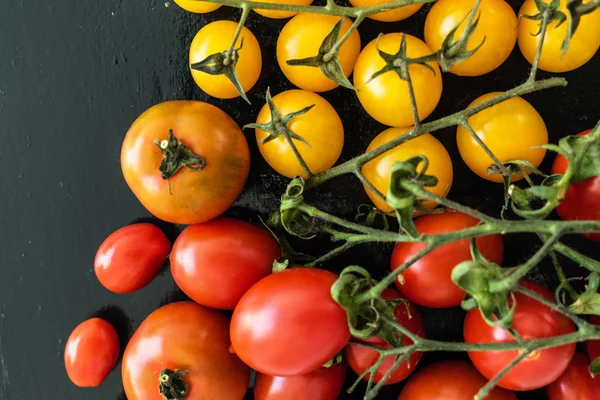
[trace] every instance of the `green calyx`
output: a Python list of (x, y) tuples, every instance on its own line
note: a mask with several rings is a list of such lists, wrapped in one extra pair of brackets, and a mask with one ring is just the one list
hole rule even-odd
[(169, 138), (161, 141), (155, 140), (154, 144), (159, 148), (163, 155), (163, 158), (159, 167), (161, 173), (161, 177), (166, 180), (170, 179), (173, 176), (182, 168), (187, 168), (194, 171), (201, 171), (206, 165), (204, 158), (195, 154), (174, 136), (173, 130), (169, 130)]
[(486, 36), (473, 50), (468, 50), (467, 46), (472, 35), (479, 23), (480, 19), (480, 14), (472, 24), (468, 25), (466, 30), (457, 41), (455, 37), (456, 32), (460, 25), (469, 17), (473, 10), (471, 10), (448, 34), (444, 40), (439, 51), (439, 60), (443, 71), (445, 72), (449, 71), (452, 67), (468, 59), (483, 46), (486, 40)]
[(587, 278), (588, 282), (586, 286), (586, 290), (571, 304), (567, 307), (570, 311), (576, 314), (600, 315), (600, 293), (597, 292), (600, 285), (600, 275), (597, 273), (593, 273)]
[[(548, 24), (554, 21), (558, 21), (557, 25), (553, 28), (556, 28), (563, 24), (567, 19), (567, 15), (563, 12), (559, 10), (560, 4), (560, 0), (551, 0), (548, 4), (543, 0), (535, 0), (535, 3), (538, 10), (538, 14), (532, 15), (523, 14), (518, 17), (529, 19), (535, 21), (544, 21)], [(540, 23), (540, 29), (532, 36), (537, 36), (541, 34), (543, 30), (542, 27), (543, 23)]]
[(184, 400), (188, 393), (188, 385), (184, 378), (188, 373), (186, 370), (179, 370), (163, 369), (159, 375), (159, 392), (164, 400)]
[(298, 208), (304, 201), (304, 179), (298, 176), (289, 183), (285, 193), (282, 197), (280, 206), (281, 224), (287, 233), (303, 239), (310, 239), (315, 236), (314, 231), (316, 225), (313, 219), (301, 212)]
[(567, 3), (567, 8), (570, 15), (568, 23), (567, 34), (561, 46), (563, 57), (569, 49), (571, 39), (576, 32), (581, 20), (581, 17), (585, 15), (593, 12), (600, 8), (600, 0), (592, 0), (585, 3), (581, 0), (569, 0)]

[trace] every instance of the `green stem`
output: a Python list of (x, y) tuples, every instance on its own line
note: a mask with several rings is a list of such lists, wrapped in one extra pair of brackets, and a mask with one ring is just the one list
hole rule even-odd
[[(390, 376), (399, 368), (402, 363), (407, 362), (412, 354), (416, 350), (416, 346), (413, 346), (410, 348), (395, 360), (391, 367), (387, 370), (385, 374), (373, 388), (367, 392), (364, 398), (366, 400), (373, 400), (378, 394), (380, 390), (386, 383)], [(376, 370), (372, 371), (372, 376), (375, 375)]]
[(225, 59), (224, 59), (222, 64), (227, 65), (231, 62), (234, 49), (241, 33), (246, 21), (250, 11), (250, 8), (246, 5), (242, 5), (242, 13), (235, 33), (234, 34), (232, 41), (227, 51)]
[(538, 47), (534, 58), (528, 79), (528, 82), (533, 82), (535, 81), (538, 69), (538, 66), (542, 50), (545, 39), (545, 34), (547, 30), (548, 22), (550, 15), (551, 11), (547, 10), (542, 14), (543, 18), (541, 24), (540, 35), (539, 33), (540, 38), (538, 43)]
[(351, 26), (345, 33), (342, 37), (338, 39), (329, 52), (323, 56), (323, 61), (328, 62), (338, 55), (339, 50), (343, 44), (351, 35), (355, 31), (365, 18), (365, 15), (360, 14)]
[(516, 286), (515, 291), (519, 292), (543, 304), (557, 312), (562, 314), (566, 316), (572, 320), (580, 327), (586, 327), (589, 325), (586, 321), (570, 311), (562, 305), (549, 300), (535, 292), (531, 290), (525, 288), (521, 286)]
[(596, 260), (584, 255), (569, 247), (561, 243), (557, 243), (555, 247), (556, 251), (577, 263), (581, 266), (591, 271), (600, 273), (600, 261)]
[(503, 377), (513, 368), (520, 362), (530, 355), (532, 351), (524, 350), (516, 357), (499, 372), (479, 390), (474, 399), (477, 400), (481, 400), (487, 397), (487, 396), (494, 388)]
[(461, 125), (462, 125), (476, 142), (484, 151), (493, 162), (500, 170), (505, 177), (510, 177), (510, 173), (506, 167), (493, 153), (481, 139), (471, 126), (466, 118), (464, 121), (461, 121)]

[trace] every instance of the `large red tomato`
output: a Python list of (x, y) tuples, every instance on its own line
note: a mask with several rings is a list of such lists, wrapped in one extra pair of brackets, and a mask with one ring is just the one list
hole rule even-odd
[(281, 251), (277, 242), (268, 231), (242, 221), (223, 218), (191, 226), (185, 229), (175, 242), (171, 256), (171, 272), (178, 286), (191, 298), (198, 303), (212, 308), (225, 309), (233, 309), (245, 292), (254, 284), (271, 272), (274, 260), (281, 256)]
[[(587, 342), (587, 348), (588, 356), (589, 356), (591, 360), (596, 360), (595, 359), (600, 357), (600, 340), (592, 340)], [(590, 322), (596, 325), (600, 326), (600, 316), (592, 316)]]
[(311, 268), (294, 268), (267, 276), (247, 291), (238, 304), (233, 313), (230, 332), (233, 350), (247, 364), (259, 372), (270, 375), (279, 376), (301, 375), (314, 371), (331, 359), (342, 350), (349, 340), (350, 336), (345, 310), (332, 299), (330, 291), (337, 278), (335, 274), (321, 269)]
[(576, 353), (566, 371), (555, 381), (548, 386), (546, 390), (550, 400), (597, 400), (600, 396), (600, 377), (593, 378), (588, 369), (590, 361), (586, 355), (582, 353)]
[[(536, 350), (518, 364), (499, 381), (498, 386), (513, 390), (533, 390), (547, 385), (559, 377), (565, 370), (569, 364), (575, 351), (575, 343), (541, 350)], [(575, 325), (569, 318), (553, 310), (539, 302), (518, 292), (515, 296), (517, 306), (513, 321), (513, 328), (526, 340), (530, 340), (557, 336), (575, 332)], [(478, 308), (468, 312), (464, 324), (464, 335), (466, 343), (495, 343), (516, 342), (515, 338), (506, 330), (502, 328), (489, 326), (484, 320)], [(491, 379), (508, 364), (519, 355), (519, 351), (484, 351), (468, 353), (476, 368), (488, 379)], [(553, 293), (541, 285), (530, 282), (521, 282), (521, 285), (554, 302)]]

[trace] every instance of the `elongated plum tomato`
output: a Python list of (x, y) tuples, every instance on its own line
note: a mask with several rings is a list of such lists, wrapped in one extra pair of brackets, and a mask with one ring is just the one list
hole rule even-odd
[(141, 223), (124, 227), (111, 234), (101, 245), (96, 254), (94, 265), (96, 275), (101, 284), (110, 291), (118, 293), (128, 293), (141, 289), (152, 281), (159, 271), (169, 255), (171, 244), (163, 232), (155, 224)]
[[(399, 290), (408, 300), (423, 306), (437, 308), (452, 307), (460, 305), (465, 294), (451, 279), (451, 274), (454, 267), (463, 261), (472, 260), (469, 239), (465, 239), (446, 244), (439, 247), (415, 262), (399, 276), (395, 283)], [(479, 222), (476, 218), (460, 212), (444, 212), (446, 213), (425, 215), (415, 220), (415, 227), (420, 234), (439, 234), (452, 232), (476, 226)], [(484, 257), (494, 263), (501, 265), (503, 258), (503, 242), (500, 235), (479, 236), (476, 240), (477, 247)], [(394, 271), (402, 266), (426, 247), (426, 243), (410, 242), (396, 244), (393, 251), (391, 261), (391, 270)]]
[(119, 356), (119, 341), (117, 333), (112, 325), (106, 321), (98, 318), (93, 318), (83, 322), (74, 329), (69, 338), (66, 344), (64, 355), (64, 359), (66, 370), (70, 380), (76, 385), (80, 387), (96, 387), (102, 383), (116, 364)]
[[(411, 102), (407, 82), (403, 80), (394, 71), (387, 71), (372, 80), (372, 76), (387, 65), (376, 48), (388, 54), (396, 54), (400, 48), (402, 37), (406, 36), (406, 48), (407, 56), (411, 58), (418, 58), (433, 53), (425, 43), (413, 36), (399, 33), (391, 33), (374, 40), (363, 49), (356, 62), (353, 79), (360, 103), (370, 116), (381, 123), (389, 126), (404, 127), (414, 124)], [(409, 72), (413, 86), (419, 119), (423, 120), (432, 113), (441, 98), (442, 88), (442, 77), (437, 62), (427, 63), (433, 70), (427, 68), (421, 65), (413, 64), (409, 65)]]
[[(521, 361), (504, 376), (497, 384), (501, 387), (511, 390), (534, 390), (549, 384), (558, 378), (567, 368), (575, 352), (575, 343), (535, 351)], [(530, 340), (553, 337), (571, 333), (575, 331), (575, 325), (569, 318), (551, 309), (538, 301), (517, 292), (515, 298), (517, 305), (513, 320), (513, 328), (526, 340)], [(466, 343), (500, 343), (515, 342), (516, 340), (510, 332), (502, 328), (489, 326), (482, 317), (478, 308), (468, 311), (464, 324), (464, 337)], [(469, 356), (477, 369), (488, 379), (492, 378), (519, 355), (519, 350), (469, 352)], [(554, 301), (554, 296), (551, 291), (538, 284), (530, 282), (521, 282), (521, 286), (533, 291), (550, 301)]]
[[(357, 375), (361, 375), (365, 371), (376, 363), (379, 358), (379, 353), (373, 350), (354, 344), (350, 344), (346, 346), (344, 353), (344, 358)], [(420, 313), (409, 303), (400, 303), (394, 311), (394, 316), (397, 322), (408, 330), (421, 337), (425, 337), (425, 329)], [(421, 358), (422, 352), (415, 352), (410, 355), (410, 362), (403, 362), (389, 377), (385, 384), (393, 384), (401, 381), (407, 378), (414, 371)], [(391, 368), (395, 360), (395, 356), (388, 356), (377, 370), (374, 377), (374, 382), (378, 383)], [(388, 349), (392, 346), (379, 336), (374, 337), (363, 341), (369, 344), (381, 348)], [(401, 295), (396, 290), (387, 288), (383, 291), (382, 298), (386, 300), (392, 300), (401, 299)], [(409, 346), (415, 342), (407, 336), (402, 334), (402, 346)], [(368, 380), (371, 378), (369, 373), (363, 379)]]
[(586, 355), (582, 353), (576, 353), (565, 372), (556, 380), (546, 388), (549, 400), (597, 400), (600, 395), (600, 377), (594, 377), (589, 373), (588, 369), (590, 361)]
[[(480, 4), (477, 15), (478, 23), (467, 44), (467, 50), (472, 50), (476, 48), (483, 42), (482, 46), (466, 60), (452, 67), (450, 72), (463, 76), (480, 76), (495, 70), (509, 57), (517, 41), (517, 18), (511, 6), (505, 0), (483, 0)], [(447, 37), (458, 24), (460, 26), (454, 33), (454, 40), (458, 41), (463, 33), (467, 22), (468, 16), (475, 4), (475, 0), (438, 0), (428, 13), (425, 25), (425, 41), (430, 48), (435, 51), (439, 50)]]
[[(377, 13), (367, 17), (377, 21), (386, 22), (394, 22), (406, 19), (416, 13), (421, 8), (423, 4), (414, 4), (397, 8), (389, 11)], [(381, 5), (393, 2), (393, 0), (349, 0), (353, 7), (368, 7)]]
[(220, 4), (201, 1), (193, 0), (174, 0), (176, 4), (177, 4), (182, 8), (187, 11), (200, 14), (207, 13), (211, 12), (217, 9), (221, 6)]
[[(587, 353), (590, 358), (592, 361), (600, 357), (600, 340), (591, 340), (586, 343), (587, 351)], [(600, 326), (600, 316), (592, 316), (590, 322), (594, 324), (595, 325)]]
[(331, 298), (331, 288), (338, 276), (325, 270), (313, 268), (294, 268), (267, 276), (249, 289), (239, 302), (233, 313), (230, 333), (233, 351), (248, 365), (259, 372), (275, 376), (291, 376), (307, 374), (317, 369), (338, 354), (348, 342), (350, 337), (345, 310)]
[[(445, 197), (451, 188), (453, 177), (452, 161), (445, 147), (431, 134), (427, 133), (408, 141), (386, 152), (365, 164), (362, 169), (363, 176), (381, 193), (386, 197), (389, 186), (391, 171), (395, 162), (406, 161), (412, 157), (419, 155), (424, 155), (428, 158), (429, 164), (426, 174), (435, 176), (439, 179), (437, 185), (433, 187), (426, 187), (427, 190), (439, 196)], [(390, 128), (379, 134), (369, 145), (366, 152), (371, 151), (391, 141), (408, 132), (411, 128)], [(366, 193), (378, 209), (388, 212), (393, 209), (374, 192), (365, 186)], [(429, 210), (436, 207), (437, 203), (425, 200), (421, 205)]]
[[(293, 16), (297, 14), (296, 12), (290, 11), (267, 10), (263, 9), (254, 9), (254, 11), (261, 15), (268, 18), (279, 19), (288, 18)], [(288, 5), (292, 5), (307, 6), (311, 4), (313, 0), (265, 0), (261, 2), (268, 3), (272, 3)]]
[(251, 224), (237, 220), (224, 218), (190, 226), (183, 231), (174, 244), (171, 256), (171, 272), (176, 283), (190, 298), (200, 304), (213, 308), (230, 310), (234, 308), (244, 293), (254, 284), (271, 272), (274, 260), (281, 256), (281, 251), (278, 244), (270, 233)]
[[(229, 208), (241, 193), (249, 172), (250, 156), (247, 142), (237, 124), (225, 113), (216, 107), (203, 102), (193, 101), (171, 101), (156, 105), (145, 112), (133, 123), (124, 140), (121, 152), (121, 165), (126, 182), (138, 199), (152, 214), (165, 221), (182, 224), (200, 223), (217, 217)], [(161, 162), (165, 162), (164, 169), (168, 174), (161, 173)], [(198, 162), (198, 157), (205, 162), (203, 167)], [(183, 151), (181, 144), (189, 151)]]
[[(164, 400), (159, 391), (160, 380), (183, 378), (188, 386), (188, 393), (180, 398), (187, 400), (243, 400), (249, 380), (249, 369), (233, 354), (229, 352), (230, 343), (228, 334), (229, 323), (226, 317), (218, 312), (189, 301), (168, 304), (156, 310), (145, 319), (136, 331), (128, 344), (123, 357), (122, 370), (122, 378), (127, 400)], [(182, 370), (183, 376), (161, 373), (166, 369), (173, 371)]]
[[(502, 163), (517, 160), (529, 161), (535, 167), (539, 167), (547, 151), (539, 146), (548, 144), (548, 133), (544, 121), (534, 107), (520, 97), (514, 97), (477, 113), (469, 118), (468, 122), (478, 137), (496, 157)], [(494, 182), (504, 182), (501, 174), (489, 174), (487, 169), (495, 163), (464, 126), (459, 125), (457, 129), (457, 144), (461, 157), (470, 169), (482, 178)], [(500, 92), (493, 92), (480, 97), (470, 104), (469, 109), (501, 94)], [(523, 178), (522, 174), (515, 174), (512, 179), (513, 183)]]
[[(572, 182), (561, 204), (557, 207), (557, 211), (560, 217), (564, 220), (600, 220), (600, 176), (594, 176), (580, 182)], [(568, 168), (568, 160), (563, 156), (558, 154), (554, 162), (552, 169), (552, 174), (564, 174)], [(596, 241), (600, 241), (600, 233), (583, 234), (588, 238)], [(581, 132), (578, 136), (583, 136), (589, 134), (591, 130)]]

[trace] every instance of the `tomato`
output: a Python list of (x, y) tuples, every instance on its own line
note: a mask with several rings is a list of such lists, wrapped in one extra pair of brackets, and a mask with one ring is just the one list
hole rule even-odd
[(600, 392), (600, 377), (593, 378), (588, 370), (590, 362), (587, 356), (582, 353), (576, 353), (566, 371), (555, 381), (546, 388), (549, 400), (570, 400), (574, 399), (581, 400), (593, 400), (597, 399)]
[[(389, 11), (373, 14), (368, 17), (374, 20), (385, 22), (396, 22), (407, 18), (413, 15), (421, 8), (423, 4), (414, 4), (401, 7)], [(376, 6), (393, 2), (395, 0), (349, 0), (353, 7), (365, 7)]]
[[(499, 381), (498, 386), (512, 390), (533, 390), (549, 384), (559, 377), (565, 370), (569, 364), (575, 351), (575, 343), (534, 351), (511, 370)], [(539, 302), (517, 292), (515, 296), (517, 304), (513, 322), (513, 327), (525, 340), (529, 340), (552, 337), (575, 332), (575, 325), (569, 318), (553, 310)], [(491, 327), (485, 322), (478, 309), (474, 309), (468, 312), (464, 324), (464, 335), (466, 343), (497, 343), (516, 342), (515, 338), (506, 329)], [(491, 379), (507, 365), (519, 355), (519, 351), (484, 351), (482, 352), (470, 352), (469, 355), (475, 366), (487, 379)], [(530, 282), (521, 282), (521, 285), (533, 291), (549, 300), (554, 301), (554, 296), (552, 292), (540, 285)]]
[[(314, 93), (303, 90), (290, 90), (279, 94), (273, 97), (273, 101), (280, 115), (284, 116), (291, 113), (299, 111), (309, 106), (314, 105), (307, 113), (297, 116), (289, 123), (288, 128), (294, 133), (304, 139), (308, 144), (296, 139), (292, 139), (298, 151), (312, 173), (317, 173), (331, 168), (340, 156), (344, 143), (344, 131), (341, 119), (333, 107), (322, 97)], [(293, 178), (299, 175), (307, 177), (285, 137), (281, 136), (262, 144), (269, 134), (261, 129), (256, 129), (256, 139), (260, 152), (269, 165), (279, 173), (289, 178)], [(258, 125), (271, 122), (271, 112), (267, 104), (261, 110), (257, 118)]]
[[(415, 373), (413, 377), (407, 382), (397, 400), (472, 400), (480, 389), (487, 383), (486, 379), (478, 373), (476, 369), (471, 364), (466, 361), (443, 361), (428, 366)], [(514, 393), (496, 387), (485, 399), (488, 400), (518, 400)]]
[[(226, 211), (240, 195), (249, 173), (250, 157), (248, 145), (244, 136), (235, 122), (225, 113), (216, 107), (206, 103), (194, 101), (171, 101), (156, 105), (143, 114), (133, 123), (124, 140), (121, 152), (121, 164), (125, 180), (138, 199), (152, 214), (165, 221), (183, 224), (200, 223), (214, 218)], [(171, 129), (174, 136), (193, 153), (204, 159), (205, 165), (200, 171), (184, 167), (167, 179), (163, 179), (159, 167), (163, 158), (161, 150), (154, 142), (167, 143)], [(190, 167), (198, 168), (196, 163)]]
[[(327, 91), (336, 88), (338, 84), (326, 77), (319, 67), (287, 65), (287, 60), (302, 59), (316, 56), (323, 41), (341, 18), (325, 15), (303, 13), (295, 16), (284, 27), (281, 31), (277, 43), (277, 58), (280, 68), (290, 82), (302, 89), (317, 92)], [(339, 49), (338, 57), (346, 78), (351, 74), (360, 51), (361, 43), (359, 34), (356, 29), (343, 44)], [(346, 19), (340, 31), (340, 37), (348, 31), (352, 24), (350, 20)]]
[(163, 400), (159, 392), (159, 377), (164, 369), (178, 370), (183, 369), (188, 373), (182, 378), (188, 383), (189, 390), (185, 400), (206, 400), (210, 399), (229, 400), (243, 400), (249, 380), (249, 369), (234, 355), (229, 353), (230, 342), (228, 335), (229, 324), (227, 318), (218, 312), (188, 301), (168, 304), (156, 310), (145, 319), (136, 331), (128, 344), (123, 357), (122, 376), (125, 393), (128, 400)]
[[(460, 263), (472, 259), (469, 239), (464, 239), (446, 244), (437, 248), (414, 263), (399, 276), (395, 283), (402, 294), (409, 300), (423, 306), (438, 308), (459, 306), (465, 294), (451, 279), (451, 274), (454, 267)], [(415, 227), (420, 234), (436, 234), (452, 232), (475, 226), (480, 222), (475, 218), (461, 212), (444, 212), (446, 213), (425, 215), (415, 220)], [(503, 242), (500, 235), (481, 236), (476, 239), (477, 247), (486, 259), (500, 265), (503, 259)], [(426, 247), (425, 243), (416, 242), (412, 243), (404, 242), (396, 244), (392, 254), (391, 263), (391, 268), (393, 272)]]
[[(468, 59), (452, 67), (451, 72), (457, 75), (466, 76), (480, 76), (495, 70), (509, 57), (516, 43), (517, 37), (517, 18), (511, 6), (505, 0), (483, 0), (480, 4), (478, 11), (479, 22), (468, 43), (467, 49), (471, 50), (480, 45), (485, 37), (485, 43)], [(458, 41), (464, 30), (469, 15), (476, 0), (438, 0), (428, 13), (425, 25), (425, 41), (432, 50), (439, 50), (447, 36), (457, 25), (461, 24), (454, 34), (454, 39)]]
[[(356, 344), (349, 344), (344, 351), (344, 358), (356, 374), (359, 375), (376, 363), (379, 358), (379, 353)], [(399, 304), (394, 311), (394, 315), (397, 322), (401, 325), (419, 336), (424, 336), (425, 332), (424, 324), (420, 314), (412, 305)], [(401, 381), (407, 378), (414, 371), (421, 358), (422, 352), (416, 352), (410, 355), (409, 362), (403, 362), (389, 377), (385, 384), (393, 384)], [(388, 356), (377, 370), (375, 374), (374, 382), (379, 382), (392, 366), (395, 360), (395, 356)], [(378, 347), (388, 349), (392, 346), (379, 336), (374, 337), (364, 341)], [(396, 290), (387, 288), (383, 291), (382, 298), (388, 300), (400, 299), (401, 295)], [(409, 337), (402, 335), (402, 345), (407, 346), (414, 343)], [(364, 379), (369, 380), (371, 374), (367, 374)]]
[(119, 355), (119, 341), (117, 333), (112, 325), (106, 321), (98, 318), (92, 318), (83, 322), (74, 329), (67, 341), (64, 354), (64, 362), (69, 379), (76, 385), (80, 387), (95, 387), (101, 384), (116, 365)]
[[(435, 137), (428, 133), (410, 140), (381, 155), (365, 164), (362, 169), (363, 176), (380, 191), (383, 195), (387, 195), (393, 164), (399, 161), (405, 161), (416, 155), (424, 155), (428, 158), (429, 166), (426, 173), (438, 177), (438, 185), (425, 188), (431, 192), (439, 196), (445, 197), (449, 191), (453, 180), (453, 171), (451, 159), (446, 149)], [(389, 128), (378, 135), (369, 145), (366, 152), (373, 150), (404, 134), (412, 128)], [(365, 186), (366, 192), (378, 209), (385, 211), (392, 211), (391, 207), (372, 191)], [(426, 208), (431, 209), (435, 208), (438, 204), (426, 200), (422, 205)]]
[[(297, 14), (296, 12), (282, 11), (270, 10), (258, 9), (254, 9), (259, 14), (269, 18), (279, 19), (288, 18)], [(307, 6), (311, 4), (313, 0), (264, 0), (261, 2), (267, 3), (271, 3), (291, 5), (296, 5)]]
[[(550, 72), (565, 72), (573, 70), (583, 65), (592, 58), (600, 46), (600, 9), (581, 17), (579, 26), (572, 38), (567, 52), (564, 56), (561, 47), (566, 36), (571, 17), (566, 8), (567, 0), (560, 0), (560, 10), (566, 14), (568, 20), (559, 26), (559, 21), (554, 21), (549, 24), (546, 33), (538, 68)], [(540, 30), (540, 21), (534, 21), (521, 17), (518, 33), (518, 41), (522, 54), (532, 64), (542, 35), (532, 36)], [(534, 0), (525, 0), (518, 14), (535, 15), (539, 13)]]
[(350, 337), (345, 310), (333, 300), (330, 293), (331, 288), (338, 276), (325, 270), (313, 268), (294, 268), (267, 276), (247, 291), (238, 304), (233, 313), (230, 332), (232, 348), (245, 363), (259, 372), (270, 375), (279, 376), (302, 375), (314, 371), (338, 354), (348, 342)]
[(163, 232), (154, 224), (142, 223), (124, 227), (111, 234), (101, 245), (96, 254), (94, 265), (96, 275), (101, 284), (107, 289), (116, 293), (128, 293), (141, 289), (151, 282), (158, 273), (170, 253), (171, 244)]
[[(534, 167), (538, 167), (543, 160), (546, 150), (538, 147), (548, 143), (548, 133), (543, 119), (529, 103), (520, 97), (514, 97), (484, 110), (470, 117), (468, 121), (473, 130), (500, 162), (519, 160), (529, 161)], [(503, 182), (502, 176), (498, 174), (488, 174), (488, 169), (494, 162), (465, 128), (459, 125), (457, 129), (457, 142), (460, 155), (470, 169), (479, 176), (493, 182)], [(480, 97), (470, 104), (469, 109), (501, 94), (500, 92), (493, 92)], [(518, 181), (524, 177), (520, 174), (514, 174), (512, 181)]]
[(336, 364), (328, 368), (322, 367), (308, 374), (288, 377), (276, 377), (263, 374), (257, 374), (254, 390), (254, 400), (336, 400), (341, 392), (344, 381), (345, 373), (345, 366), (342, 364)]
[[(371, 80), (372, 75), (381, 70), (386, 64), (378, 52), (376, 46), (377, 40), (373, 40), (362, 51), (357, 60), (354, 71), (354, 85), (358, 91), (357, 95), (360, 102), (363, 107), (371, 117), (383, 124), (391, 126), (408, 126), (414, 124), (413, 116), (407, 82), (400, 79), (397, 73), (389, 71)], [(419, 117), (421, 121), (431, 114), (440, 100), (442, 91), (442, 77), (437, 63), (428, 63), (434, 71), (420, 65), (413, 64), (409, 66), (409, 72), (414, 90)], [(391, 33), (378, 38), (379, 50), (389, 54), (396, 54), (400, 47), (402, 36), (406, 37), (406, 49), (408, 57), (413, 58), (429, 55), (433, 53), (425, 43), (413, 36), (399, 33)]]
[[(589, 356), (591, 360), (595, 360), (595, 359), (600, 357), (600, 340), (591, 340), (586, 343), (588, 356)], [(600, 316), (592, 316), (591, 318), (591, 322), (592, 324), (600, 326)]]
[[(213, 22), (203, 27), (194, 38), (190, 46), (189, 59), (190, 65), (203, 61), (208, 56), (228, 50), (236, 32), (239, 23), (221, 20)], [(259, 43), (251, 31), (244, 26), (235, 47), (239, 48), (243, 40), (243, 46), (238, 52), (239, 58), (235, 67), (237, 77), (244, 92), (248, 92), (255, 84), (259, 78), (262, 66), (262, 57)], [(234, 85), (224, 74), (214, 75), (199, 71), (190, 68), (193, 79), (202, 91), (213, 97), (227, 99), (238, 97), (239, 95)]]
[[(556, 209), (560, 217), (564, 220), (600, 220), (600, 176), (594, 176), (580, 182), (573, 182), (567, 191), (564, 199)], [(552, 174), (564, 174), (568, 167), (568, 160), (563, 156), (558, 154), (554, 162), (552, 169)], [(585, 234), (586, 237), (596, 241), (600, 241), (600, 233), (594, 233), (590, 234)], [(583, 136), (589, 134), (591, 130), (581, 132), (578, 136)]]
[(213, 11), (217, 9), (221, 6), (220, 4), (201, 1), (193, 0), (174, 0), (176, 4), (177, 4), (182, 8), (187, 11), (195, 13), (208, 13)]
[(274, 260), (282, 255), (278, 244), (269, 232), (246, 222), (230, 219), (218, 219), (212, 221), (190, 226), (183, 231), (174, 244), (171, 256), (171, 270), (174, 280), (184, 293), (198, 303), (213, 308), (230, 310), (234, 308), (244, 293), (254, 284), (271, 272)]

